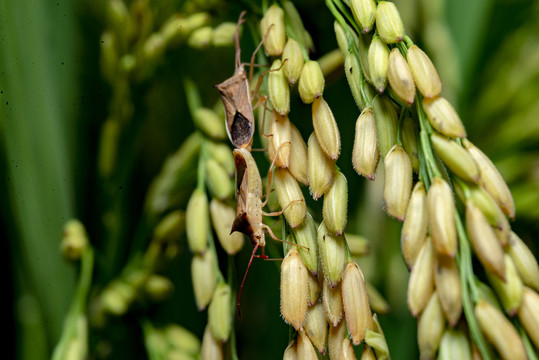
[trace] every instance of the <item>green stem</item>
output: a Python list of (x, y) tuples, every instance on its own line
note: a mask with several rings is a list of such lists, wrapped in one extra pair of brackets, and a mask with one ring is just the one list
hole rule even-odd
[(419, 159), (419, 179), (424, 183), (427, 190), (430, 188), (430, 180), (423, 151), (418, 151)]
[(342, 14), (346, 17), (348, 21), (354, 28), (354, 29), (358, 35), (362, 33), (358, 26), (357, 25), (355, 20), (342, 2), (341, 0), (333, 0), (333, 3), (338, 7)]
[[(471, 251), (465, 230), (458, 214), (455, 214), (460, 250), (457, 254), (457, 260), (459, 264), (462, 293), (463, 308), (468, 324), (472, 338), (484, 359), (490, 359), (490, 354), (476, 320), (473, 309), (473, 303), (478, 299), (478, 290), (475, 284), (472, 264)], [(421, 96), (418, 94), (415, 104), (420, 127), (420, 137), (419, 141), (420, 145), (419, 153), (420, 163), (420, 172), (419, 176), (428, 190), (431, 182), (434, 177), (442, 177), (442, 173), (438, 167), (434, 154), (430, 140), (430, 134), (434, 131), (426, 118), (424, 111), (421, 104)], [(346, 16), (356, 31), (360, 34), (355, 21), (351, 20), (341, 0), (326, 0), (326, 4), (345, 31), (350, 31), (343, 16)], [(413, 45), (413, 41), (406, 35), (404, 41), (396, 45), (400, 52), (405, 56), (409, 47)], [(401, 127), (404, 112), (401, 108), (397, 138), (398, 144), (402, 146)], [(349, 51), (353, 52), (359, 59), (359, 53), (356, 45), (353, 40), (349, 44)], [(368, 102), (362, 87), (361, 94), (366, 104), (370, 103)], [(340, 13), (335, 7), (336, 4), (340, 8)], [(360, 72), (360, 76), (364, 75)]]
[(456, 185), (461, 188), (462, 191), (464, 195), (464, 197), (467, 201), (469, 199), (471, 195), (469, 186), (463, 181), (457, 177), (456, 176), (453, 180)]
[(158, 360), (162, 359), (163, 355), (156, 348), (150, 340), (152, 335), (156, 334), (156, 329), (147, 318), (143, 318), (140, 320), (140, 324), (144, 336), (145, 346), (146, 350), (148, 354), (148, 358), (151, 360)]
[(406, 47), (408, 48), (414, 45), (414, 43), (409, 36), (405, 35), (404, 38), (404, 42), (406, 43)]
[(346, 32), (347, 24), (345, 20), (341, 14), (335, 6), (335, 5), (332, 0), (326, 0), (326, 4), (329, 9), (333, 15), (337, 20), (339, 23), (343, 28)]
[[(346, 21), (336, 7), (332, 0), (326, 0), (326, 4), (347, 35), (348, 47), (348, 51), (352, 53), (357, 59), (360, 59), (359, 54), (359, 50), (352, 34), (350, 34), (350, 29)], [(363, 86), (365, 82), (363, 71), (360, 66), (360, 68), (356, 70), (360, 81), (358, 82), (361, 84), (360, 89), (361, 96), (363, 101), (367, 106), (372, 108), (372, 103), (366, 93)], [(351, 23), (355, 25), (355, 21)], [(361, 34), (360, 32), (357, 33)]]
[(538, 360), (538, 357), (531, 342), (530, 341), (528, 336), (525, 330), (520, 323), (516, 323), (516, 327), (523, 341), (527, 356), (529, 360)]
[(426, 163), (427, 169), (428, 174), (431, 180), (434, 177), (443, 177), (439, 169), (435, 160), (433, 151), (430, 142), (429, 134), (432, 132), (432, 129), (424, 117), (423, 110), (418, 98), (416, 101), (416, 111), (419, 119), (420, 129), (420, 142), (423, 153), (424, 159)]
[(345, 243), (347, 259), (347, 262), (349, 262), (353, 261), (353, 258), (347, 242), (345, 237), (344, 234), (342, 236)]
[(437, 174), (434, 171), (438, 170), (436, 165), (433, 166), (431, 157), (429, 157), (429, 152), (428, 154), (429, 146), (429, 140), (428, 136), (424, 130), (420, 131), (420, 145), (423, 151), (422, 150), (424, 161), (425, 161), (428, 178), (432, 180)]
[(88, 295), (91, 285), (93, 271), (94, 259), (94, 254), (93, 249), (89, 244), (88, 247), (83, 253), (81, 261), (81, 268), (80, 281), (77, 290), (76, 294), (77, 310), (82, 313), (85, 311), (87, 300)]
[[(456, 212), (455, 219), (458, 235), (460, 249), (458, 255), (462, 293), (463, 310), (469, 327), (471, 336), (478, 348), (484, 360), (490, 359), (490, 354), (476, 320), (473, 308), (473, 302), (477, 301), (479, 295), (475, 283), (471, 256), (471, 252), (468, 239), (459, 215)], [(424, 116), (423, 111), (418, 99), (416, 102), (416, 107), (421, 129), (420, 134), (420, 141), (425, 165), (430, 181), (434, 176), (442, 177), (441, 173), (436, 163), (430, 141), (429, 133), (433, 131)]]
[(396, 46), (404, 57), (406, 58), (406, 55), (408, 48), (403, 42), (400, 42), (396, 44)]
[(404, 114), (406, 110), (402, 105), (401, 110), (399, 116), (397, 131), (397, 144), (401, 146), (402, 148), (403, 144), (402, 142), (401, 131), (403, 122)]
[(470, 333), (472, 339), (477, 346), (482, 358), (486, 360), (491, 358), (489, 351), (474, 314), (473, 303), (479, 299), (479, 291), (476, 286), (473, 271), (471, 253), (468, 239), (459, 215), (455, 213), (455, 218), (458, 235), (460, 251), (459, 252), (459, 265), (462, 294), (463, 310), (466, 318)]
[(471, 298), (473, 302), (479, 301), (479, 291), (477, 288), (473, 274), (473, 269), (471, 256), (471, 250), (469, 245), (469, 241), (465, 230), (459, 215), (455, 213), (455, 219), (457, 230), (459, 242), (460, 252), (461, 258), (464, 264), (465, 273), (463, 277), (465, 278), (469, 285), (471, 294)]
[[(482, 356), (482, 358), (486, 360), (491, 358), (483, 336), (480, 330), (474, 314), (473, 304), (478, 300), (479, 293), (475, 283), (474, 274), (472, 264), (472, 257), (468, 239), (463, 225), (459, 215), (455, 212), (455, 221), (458, 235), (459, 245), (459, 250), (457, 259), (459, 263), (462, 294), (463, 309), (468, 325), (472, 339), (477, 346)], [(429, 180), (431, 180), (435, 177), (443, 177), (435, 160), (433, 150), (431, 146), (429, 134), (433, 132), (432, 128), (425, 117), (424, 111), (420, 103), (419, 95), (416, 104), (416, 110), (420, 126), (420, 138), (422, 158), (427, 171)]]
[(83, 252), (81, 260), (81, 270), (79, 280), (73, 300), (67, 317), (62, 335), (53, 353), (52, 358), (54, 360), (64, 359), (67, 354), (68, 349), (72, 340), (80, 337), (78, 340), (82, 343), (87, 342), (87, 338), (82, 337), (82, 334), (78, 334), (79, 325), (78, 324), (80, 318), (85, 316), (88, 295), (91, 285), (94, 262), (94, 253), (92, 247), (89, 245)]
[[(301, 51), (304, 58), (304, 61), (309, 61), (310, 59), (308, 51), (306, 47), (305, 48), (304, 38), (298, 34), (296, 32), (293, 25), (292, 24), (290, 19), (287, 15), (285, 18), (285, 24), (286, 34), (288, 38), (291, 38), (295, 40), (300, 46)], [(303, 30), (305, 30), (304, 27)]]

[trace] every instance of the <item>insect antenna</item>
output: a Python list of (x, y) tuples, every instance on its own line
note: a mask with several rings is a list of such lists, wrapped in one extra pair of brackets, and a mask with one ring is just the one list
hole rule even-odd
[(273, 26), (272, 24), (268, 29), (266, 33), (264, 35), (261, 41), (256, 48), (251, 57), (250, 63), (249, 76), (249, 85), (252, 81), (254, 69), (254, 63), (256, 55), (265, 41), (268, 36), (269, 32)]
[(236, 68), (237, 68), (241, 66), (241, 51), (239, 38), (240, 26), (246, 21), (242, 18), (246, 15), (246, 11), (242, 11), (240, 15), (238, 21), (236, 31), (234, 37), (236, 49), (236, 53), (235, 64)]

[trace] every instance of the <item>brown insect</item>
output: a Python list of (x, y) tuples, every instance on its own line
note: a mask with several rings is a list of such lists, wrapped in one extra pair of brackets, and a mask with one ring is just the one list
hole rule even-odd
[[(239, 41), (239, 33), (241, 24), (245, 21), (243, 18), (247, 11), (243, 11), (238, 20), (236, 31), (234, 36), (236, 49), (235, 68), (234, 74), (223, 82), (214, 86), (219, 90), (225, 109), (227, 132), (230, 140), (235, 148), (245, 148), (250, 149), (254, 132), (254, 122), (253, 107), (251, 101), (250, 84), (252, 79), (255, 56), (267, 36), (267, 33), (255, 50), (251, 58), (250, 66), (249, 79), (241, 59), (241, 51)], [(262, 82), (263, 76), (261, 74), (254, 92), (255, 97)], [(264, 96), (256, 103), (255, 108), (267, 98)]]
[[(271, 186), (271, 170), (274, 166), (275, 158), (272, 163), (268, 175), (268, 190), (265, 201), (262, 201), (262, 183), (259, 171), (256, 163), (249, 150), (244, 148), (234, 149), (234, 154), (236, 170), (236, 216), (230, 233), (237, 231), (249, 236), (254, 246), (240, 289), (238, 297), (237, 310), (241, 317), (240, 304), (241, 292), (247, 276), (248, 271), (255, 257), (259, 257), (264, 260), (268, 258), (264, 253), (265, 247), (265, 230), (269, 233), (272, 238), (278, 241), (287, 242), (277, 238), (269, 226), (263, 223), (263, 216), (277, 216), (282, 214), (286, 208), (294, 202), (292, 202), (279, 212), (264, 213), (263, 208), (267, 203)], [(259, 247), (261, 250), (261, 255), (255, 255)]]

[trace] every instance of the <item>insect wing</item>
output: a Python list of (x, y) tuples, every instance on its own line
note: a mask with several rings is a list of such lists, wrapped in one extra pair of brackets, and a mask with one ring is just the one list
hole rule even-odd
[(220, 92), (222, 100), (224, 105), (227, 125), (227, 133), (232, 144), (237, 148), (250, 148), (254, 131), (254, 117), (250, 97), (249, 86), (244, 68), (238, 68), (232, 77), (215, 86)]

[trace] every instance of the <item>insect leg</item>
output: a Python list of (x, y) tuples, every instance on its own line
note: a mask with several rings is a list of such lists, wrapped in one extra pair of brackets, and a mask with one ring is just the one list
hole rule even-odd
[[(242, 290), (247, 276), (247, 274), (252, 263), (253, 259), (253, 258), (257, 256), (255, 254), (259, 246), (258, 242), (254, 247), (248, 264), (244, 277), (241, 284), (238, 296), (237, 309), (238, 316), (241, 318), (241, 314), (240, 303)], [(262, 255), (260, 256), (264, 256), (266, 255)]]
[(268, 110), (266, 106), (267, 101), (268, 97), (269, 96), (265, 95), (261, 97), (257, 100), (257, 101), (253, 107), (253, 111), (254, 110), (260, 106), (262, 104), (264, 104), (264, 109), (265, 111)]
[[(270, 72), (274, 71), (278, 71), (281, 70), (285, 63), (289, 59), (284, 59), (286, 60), (282, 61), (281, 65), (279, 68), (266, 70), (261, 73), (258, 79), (255, 89), (253, 93), (253, 98), (254, 98), (258, 97), (258, 93), (265, 75)], [(252, 81), (251, 77), (252, 69), (254, 68), (251, 68), (250, 73), (250, 81)]]
[(238, 68), (241, 66), (241, 51), (239, 39), (239, 33), (241, 25), (246, 21), (242, 18), (246, 15), (246, 11), (242, 11), (240, 15), (238, 21), (236, 31), (234, 36), (236, 51), (235, 67)]
[[(272, 110), (267, 108), (267, 99), (268, 99), (267, 95), (264, 95), (259, 102), (263, 102), (264, 104), (264, 110), (262, 121), (261, 131), (260, 132), (263, 137), (268, 138), (272, 136), (272, 134), (265, 134), (265, 130), (266, 112), (268, 111), (272, 111)], [(258, 101), (257, 104), (254, 106), (258, 106)]]
[(245, 66), (251, 66), (257, 68), (265, 68), (270, 67), (270, 64), (252, 64), (249, 62), (244, 62), (240, 65)]
[(271, 238), (277, 241), (282, 242), (288, 244), (292, 246), (296, 246), (301, 247), (308, 250), (309, 248), (305, 246), (301, 245), (277, 238), (273, 232), (270, 227), (265, 224), (262, 224), (262, 228), (266, 229)]

